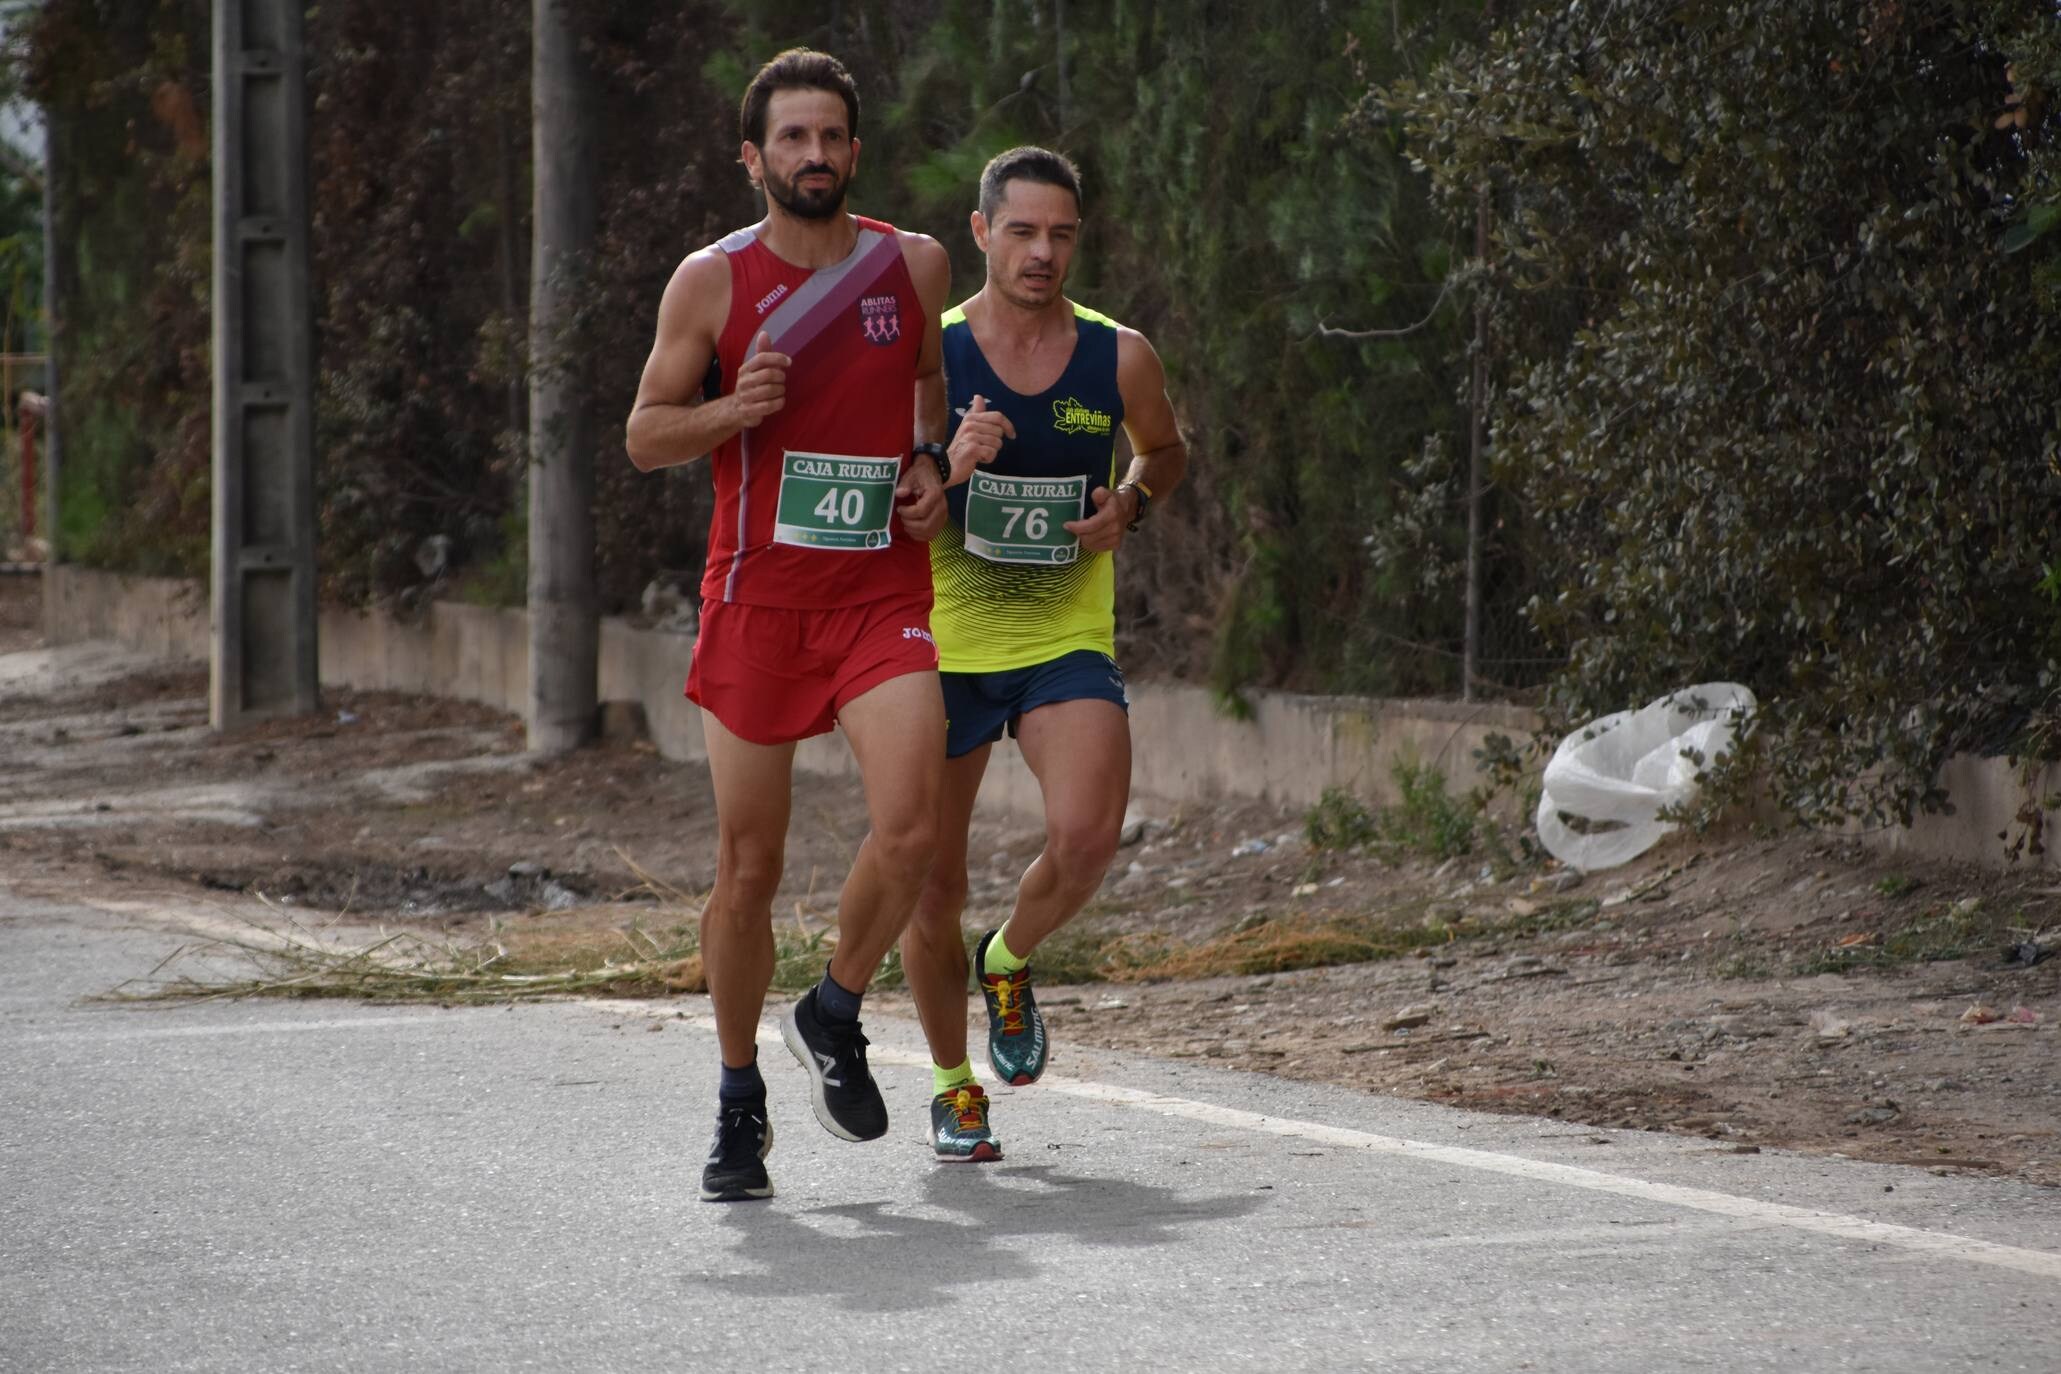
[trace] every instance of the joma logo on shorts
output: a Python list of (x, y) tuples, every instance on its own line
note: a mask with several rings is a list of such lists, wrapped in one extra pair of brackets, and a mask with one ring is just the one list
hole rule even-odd
[(934, 645), (933, 635), (928, 630), (918, 627), (905, 627), (902, 631), (902, 636), (905, 640), (920, 639)]
[(1080, 432), (1105, 436), (1111, 432), (1112, 418), (1109, 413), (1095, 410), (1072, 398), (1063, 398), (1053, 402), (1054, 427), (1059, 433), (1068, 434)]

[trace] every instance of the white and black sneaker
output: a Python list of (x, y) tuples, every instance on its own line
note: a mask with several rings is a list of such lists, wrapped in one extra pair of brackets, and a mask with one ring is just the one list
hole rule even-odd
[(773, 1148), (773, 1132), (763, 1099), (738, 1102), (724, 1102), (719, 1105), (716, 1131), (702, 1179), (700, 1195), (703, 1201), (718, 1202), (766, 1199), (775, 1194), (763, 1161)]
[(820, 1020), (817, 1009), (817, 991), (812, 988), (790, 1007), (782, 1021), (782, 1037), (790, 1051), (812, 1079), (812, 1106), (818, 1121), (834, 1135), (853, 1142), (878, 1139), (887, 1132), (888, 1118), (884, 1101), (868, 1070), (865, 1053), (868, 1042), (857, 1021), (842, 1023)]

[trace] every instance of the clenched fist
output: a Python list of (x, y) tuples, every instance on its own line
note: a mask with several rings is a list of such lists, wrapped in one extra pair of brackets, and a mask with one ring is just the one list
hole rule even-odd
[(984, 397), (975, 394), (947, 451), (952, 473), (949, 485), (965, 482), (976, 466), (993, 462), (1004, 439), (1017, 437), (1013, 424), (1005, 414), (988, 409)]
[(736, 386), (730, 398), (741, 428), (755, 428), (765, 417), (778, 411), (784, 406), (787, 371), (792, 361), (789, 355), (772, 352), (770, 335), (762, 330), (755, 342), (753, 355), (739, 368)]

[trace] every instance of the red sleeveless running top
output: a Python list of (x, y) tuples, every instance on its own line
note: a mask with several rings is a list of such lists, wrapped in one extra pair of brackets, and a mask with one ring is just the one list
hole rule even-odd
[[(836, 524), (839, 497), (858, 502), (851, 490), (806, 474), (884, 472), (879, 460), (892, 459), (897, 476), (905, 468), (913, 439), (913, 382), (926, 318), (892, 225), (857, 216), (857, 244), (843, 262), (818, 270), (794, 266), (775, 256), (748, 227), (718, 241), (731, 269), (731, 307), (716, 350), (727, 395), (762, 330), (771, 336), (771, 350), (791, 355), (784, 407), (717, 447), (710, 466), (717, 496), (702, 587), (703, 599), (797, 609), (831, 609), (931, 589), (928, 547), (905, 533), (896, 513), (861, 546), (823, 547), (837, 536), (798, 534), (795, 523)], [(782, 508), (783, 477), (794, 485)]]

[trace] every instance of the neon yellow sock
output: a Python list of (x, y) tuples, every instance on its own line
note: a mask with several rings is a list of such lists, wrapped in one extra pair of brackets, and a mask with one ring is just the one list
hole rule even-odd
[(982, 974), (1009, 974), (1025, 967), (1028, 961), (1027, 957), (1020, 957), (1011, 952), (1004, 941), (1002, 929), (998, 929), (988, 942), (984, 953)]
[(933, 1064), (934, 1095), (942, 1093), (973, 1084), (977, 1081), (968, 1059), (963, 1060), (959, 1066), (949, 1069)]

